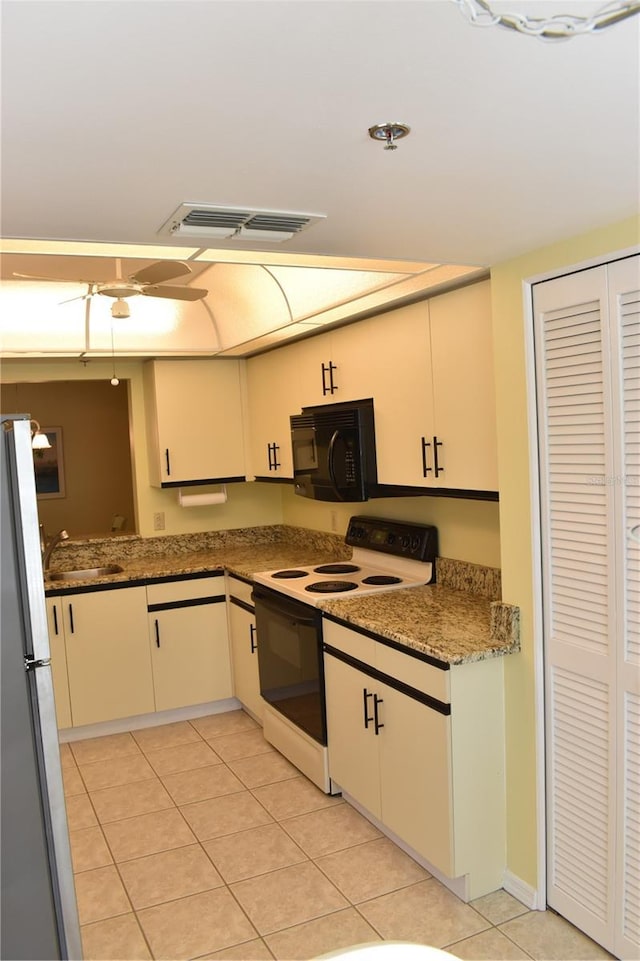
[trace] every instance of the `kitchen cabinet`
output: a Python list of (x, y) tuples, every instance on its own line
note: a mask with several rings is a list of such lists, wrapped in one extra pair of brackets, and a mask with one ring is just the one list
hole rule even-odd
[(289, 479), (293, 478), (293, 469), (289, 417), (296, 412), (295, 391), (292, 384), (296, 374), (287, 348), (282, 348), (248, 359), (247, 370), (248, 414), (251, 429), (250, 453), (252, 474), (259, 478), (277, 479), (282, 478)]
[[(144, 587), (134, 587), (66, 593), (57, 598), (49, 598), (49, 609), (55, 613), (63, 632), (66, 654), (71, 721), (74, 727), (152, 712), (155, 707), (147, 632), (146, 595)], [(57, 683), (62, 672), (57, 669)]]
[(251, 598), (252, 585), (228, 574), (228, 613), (230, 645), (233, 670), (233, 694), (251, 715), (261, 723), (263, 702), (260, 692), (257, 646), (255, 611)]
[(52, 675), (57, 724), (59, 729), (68, 728), (72, 726), (65, 640), (61, 602), (60, 598), (46, 598), (46, 604)]
[(184, 484), (218, 483), (233, 480), (244, 480), (246, 475), (242, 402), (241, 368), (238, 360), (192, 360), (150, 361), (144, 365), (144, 384), (148, 439), (150, 483), (157, 487), (169, 487)]
[(232, 689), (224, 585), (224, 575), (171, 580), (147, 585), (148, 632), (156, 710), (160, 711), (225, 699), (232, 696)]
[(501, 658), (452, 666), (429, 662), (379, 641), (373, 637), (325, 618), (323, 627), (329, 770), (332, 781), (388, 830), (443, 875), (457, 884), (456, 891), (467, 900), (500, 888), (505, 864), (504, 755), (504, 725)]
[(384, 352), (367, 352), (367, 359), (374, 381), (378, 474), (379, 484), (480, 491), (498, 491), (497, 452), (490, 294), (489, 283), (485, 281), (361, 322), (366, 343), (388, 339)]

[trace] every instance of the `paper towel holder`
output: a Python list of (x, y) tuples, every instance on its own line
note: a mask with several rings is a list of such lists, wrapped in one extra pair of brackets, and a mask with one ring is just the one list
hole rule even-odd
[(178, 489), (178, 502), (181, 507), (204, 507), (227, 503), (227, 490), (225, 484), (221, 484), (219, 492), (197, 493), (183, 493), (182, 489)]

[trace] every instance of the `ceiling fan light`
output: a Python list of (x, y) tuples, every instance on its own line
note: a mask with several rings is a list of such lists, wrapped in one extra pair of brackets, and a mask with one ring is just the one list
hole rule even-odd
[(130, 318), (130, 311), (129, 304), (124, 300), (118, 297), (113, 304), (111, 310), (111, 314), (114, 319)]

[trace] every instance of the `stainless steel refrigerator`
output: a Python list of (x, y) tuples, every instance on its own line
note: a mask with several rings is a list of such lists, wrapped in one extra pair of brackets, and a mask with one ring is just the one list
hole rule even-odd
[(80, 959), (82, 955), (64, 798), (50, 662), (30, 424), (28, 415), (0, 415), (0, 563), (1, 606), (0, 610), (1, 684), (0, 718), (1, 776), (0, 790), (1, 894), (0, 958), (6, 959)]

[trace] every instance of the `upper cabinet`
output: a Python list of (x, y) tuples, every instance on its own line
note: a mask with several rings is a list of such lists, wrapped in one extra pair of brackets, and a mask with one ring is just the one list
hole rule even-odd
[(249, 359), (247, 365), (248, 414), (251, 438), (250, 445), (251, 471), (257, 478), (278, 479), (292, 479), (293, 471), (289, 416), (295, 412), (293, 408), (293, 382), (295, 375), (294, 363), (290, 356), (290, 348), (280, 348)]
[[(466, 287), (364, 322), (363, 328), (386, 326), (385, 354), (377, 357), (372, 352), (366, 351), (366, 365), (376, 367), (375, 411), (378, 465), (378, 479), (381, 484), (408, 485), (441, 489), (484, 491), (498, 491), (496, 424), (492, 342), (490, 287), (488, 281)], [(371, 341), (376, 344), (380, 337), (372, 336)]]
[(476, 492), (497, 492), (498, 484), (490, 289), (489, 282), (481, 282), (344, 326), (250, 359), (247, 364), (253, 471), (257, 477), (292, 478), (289, 417), (304, 407), (373, 397), (375, 417), (378, 481), (382, 485)]
[(245, 479), (244, 428), (242, 414), (242, 392), (240, 362), (236, 360), (164, 360), (145, 363), (145, 399), (149, 452), (150, 484), (159, 487), (169, 487), (184, 484), (203, 484)]

